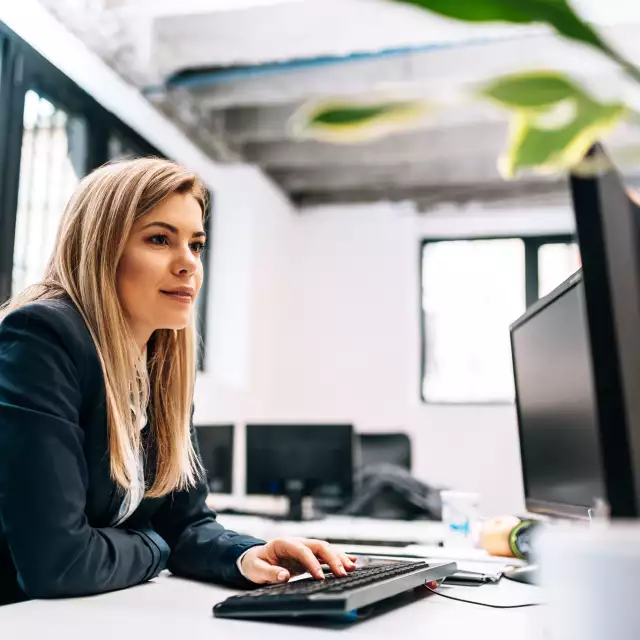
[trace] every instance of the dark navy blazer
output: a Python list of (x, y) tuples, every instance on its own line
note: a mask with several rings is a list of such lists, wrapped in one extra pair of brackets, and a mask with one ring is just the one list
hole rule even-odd
[[(250, 586), (236, 568), (236, 561), (245, 550), (263, 542), (225, 529), (205, 503), (207, 488), (205, 480), (189, 491), (178, 491), (159, 499), (144, 499), (132, 516), (117, 528), (111, 526), (124, 496), (110, 477), (104, 379), (94, 343), (81, 316), (69, 299), (33, 302), (9, 314), (0, 324), (0, 605), (27, 599), (88, 595), (129, 587), (152, 579), (166, 567), (177, 575), (201, 580), (222, 582), (235, 586)], [(155, 459), (151, 424), (143, 431), (147, 482), (151, 482)]]

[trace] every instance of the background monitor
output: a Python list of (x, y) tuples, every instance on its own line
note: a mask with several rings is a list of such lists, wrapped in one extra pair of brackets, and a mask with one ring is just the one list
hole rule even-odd
[(302, 497), (311, 495), (341, 503), (352, 494), (353, 476), (353, 425), (288, 424), (284, 425), (264, 424), (254, 424), (246, 426), (246, 494), (286, 495), (289, 499), (289, 512), (287, 519), (302, 520)]
[(607, 498), (601, 459), (597, 410), (581, 273), (579, 272), (534, 305), (511, 326), (511, 340), (523, 477), (527, 510), (536, 513), (544, 513), (565, 517), (588, 517), (588, 510)]
[(233, 450), (234, 442), (234, 425), (204, 425), (195, 427), (202, 461), (207, 474), (209, 490), (215, 493), (232, 493)]
[(596, 146), (589, 152), (587, 168), (571, 176), (571, 188), (582, 261), (583, 279), (592, 357), (604, 475), (610, 512), (613, 517), (629, 518), (640, 516), (640, 212), (624, 185), (622, 178), (611, 164), (600, 146)]

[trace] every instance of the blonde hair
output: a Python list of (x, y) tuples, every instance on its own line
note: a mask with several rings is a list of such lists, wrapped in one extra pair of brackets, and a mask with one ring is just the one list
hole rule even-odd
[(152, 427), (157, 454), (155, 481), (145, 494), (149, 497), (159, 497), (173, 491), (194, 486), (202, 471), (191, 441), (190, 424), (196, 365), (196, 342), (195, 319), (182, 330), (160, 329), (155, 331), (148, 345), (147, 362), (143, 362), (125, 317), (116, 289), (116, 270), (134, 222), (173, 194), (191, 194), (201, 206), (204, 218), (206, 207), (206, 190), (195, 174), (172, 162), (154, 158), (142, 158), (111, 163), (96, 170), (82, 180), (66, 207), (57, 235), (55, 248), (42, 281), (12, 298), (1, 310), (0, 317), (30, 302), (69, 296), (83, 317), (94, 341), (104, 374), (111, 476), (123, 489), (130, 489), (137, 477), (141, 444), (138, 420), (131, 410), (132, 399), (138, 417), (149, 411), (149, 423)]

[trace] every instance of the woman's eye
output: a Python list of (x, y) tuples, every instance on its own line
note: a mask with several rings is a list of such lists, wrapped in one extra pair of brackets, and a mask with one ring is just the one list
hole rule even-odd
[(160, 245), (164, 245), (168, 244), (168, 238), (166, 235), (160, 234), (158, 235), (150, 236), (149, 241), (151, 244)]
[(191, 244), (191, 247), (193, 251), (199, 254), (203, 252), (205, 248), (205, 243), (200, 242), (196, 242)]

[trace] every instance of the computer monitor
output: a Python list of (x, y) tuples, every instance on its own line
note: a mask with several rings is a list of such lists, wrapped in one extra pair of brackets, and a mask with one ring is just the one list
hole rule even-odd
[(234, 425), (203, 425), (195, 427), (197, 436), (198, 444), (203, 465), (207, 474), (207, 480), (210, 491), (216, 493), (232, 493), (233, 450), (234, 442)]
[(283, 495), (289, 498), (289, 512), (286, 519), (302, 520), (302, 497), (311, 495), (341, 503), (352, 494), (353, 480), (353, 426), (344, 424), (251, 424), (246, 426), (246, 494), (259, 494)]
[(510, 327), (520, 446), (527, 511), (565, 517), (588, 518), (588, 511), (607, 498), (601, 456), (599, 428), (589, 335), (586, 315), (582, 275), (579, 271), (555, 290), (532, 306)]
[(630, 196), (619, 173), (615, 170), (601, 146), (595, 145), (589, 153), (587, 171), (576, 172), (571, 177), (571, 188), (582, 261), (585, 298), (592, 355), (601, 452), (607, 500), (612, 518), (634, 518), (640, 516), (640, 211)]

